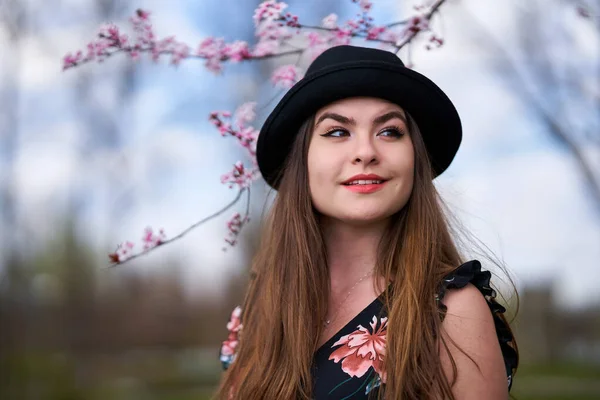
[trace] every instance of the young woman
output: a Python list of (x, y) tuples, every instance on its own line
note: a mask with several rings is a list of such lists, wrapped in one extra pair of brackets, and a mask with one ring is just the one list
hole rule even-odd
[(289, 90), (267, 119), (261, 131), (257, 147), (258, 164), (267, 183), (278, 191), (264, 230), (252, 268), (251, 280), (243, 307), (235, 310), (228, 327), (231, 333), (220, 354), (226, 370), (217, 397), (224, 399), (483, 399), (506, 399), (518, 361), (516, 343), (490, 285), (490, 272), (482, 270), (478, 260), (463, 261), (432, 180), (451, 164), (462, 138), (460, 118), (449, 98), (429, 79), (405, 66), (394, 54), (380, 50), (342, 45), (328, 50), (313, 61), (305, 77)]

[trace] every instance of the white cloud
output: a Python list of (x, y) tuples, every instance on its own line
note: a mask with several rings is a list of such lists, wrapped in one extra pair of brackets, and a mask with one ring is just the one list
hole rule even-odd
[[(35, 32), (21, 39), (20, 47), (22, 64), (19, 74), (19, 83), (24, 90), (41, 90), (55, 85), (58, 80), (64, 85), (72, 83), (79, 71), (71, 70), (66, 73), (62, 72), (62, 58), (68, 53), (74, 53), (78, 50), (85, 50), (87, 43), (93, 40), (99, 28), (98, 24), (90, 23), (91, 18), (84, 10), (89, 7), (89, 3), (82, 1), (71, 1), (74, 6), (70, 9), (63, 4), (64, 13), (67, 9), (72, 17), (68, 24), (57, 25), (37, 26)], [(153, 26), (158, 39), (176, 34), (177, 39), (186, 42), (194, 49), (197, 42), (205, 36), (194, 27), (190, 18), (178, 7), (174, 7), (173, 4), (156, 1), (146, 1), (144, 7), (152, 10)], [(127, 33), (131, 33), (128, 21), (126, 19), (119, 21), (113, 21)], [(117, 62), (114, 58), (102, 66), (102, 71), (106, 72), (108, 68), (113, 68)], [(0, 45), (5, 46), (6, 41), (4, 29), (0, 29)], [(131, 62), (124, 54), (121, 59)]]
[(443, 192), (456, 208), (468, 227), (505, 260), (515, 276), (524, 283), (533, 283), (554, 278), (559, 281), (558, 293), (567, 303), (574, 304), (590, 301), (599, 277), (597, 262), (600, 257), (600, 225), (590, 200), (585, 197), (581, 179), (574, 163), (566, 154), (546, 151), (532, 154), (520, 154), (481, 162), (462, 174), (440, 182)]
[[(63, 142), (56, 141), (56, 136), (50, 130), (47, 140), (39, 139), (20, 148), (15, 164), (16, 178), (18, 190), (22, 198), (32, 202), (32, 206), (43, 204), (48, 201), (52, 193), (66, 192), (71, 187), (74, 177), (73, 173), (77, 168), (77, 158), (73, 148)], [(71, 138), (75, 137), (73, 132), (75, 125), (62, 124), (56, 128), (56, 134)]]
[[(461, 27), (460, 8), (448, 2), (435, 26), (445, 35), (446, 43), (441, 49), (429, 52), (417, 47), (413, 49), (417, 68), (442, 86), (456, 103), (462, 115), (465, 129), (464, 144), (453, 167), (438, 180), (441, 189), (470, 229), (503, 257), (520, 282), (529, 283), (552, 276), (560, 279), (560, 293), (568, 303), (576, 303), (590, 300), (600, 278), (597, 266), (600, 255), (600, 224), (584, 192), (577, 169), (567, 155), (547, 149), (537, 126), (529, 120), (521, 106), (502, 85), (489, 76), (485, 67), (486, 57), (475, 44), (467, 39), (469, 33)], [(199, 127), (163, 124), (173, 92), (151, 77), (135, 95), (132, 109), (136, 122), (125, 147), (117, 151), (98, 151), (82, 166), (75, 151), (80, 137), (75, 123), (66, 122), (35, 133), (20, 151), (16, 166), (20, 199), (30, 222), (43, 217), (55, 199), (63, 199), (71, 187), (86, 184), (90, 187), (108, 170), (118, 173), (122, 168), (124, 178), (134, 189), (138, 202), (133, 210), (120, 221), (109, 221), (116, 233), (116, 240), (138, 240), (145, 226), (165, 227), (168, 236), (174, 235), (195, 221), (213, 212), (230, 200), (234, 193), (218, 184), (219, 177), (242, 153), (237, 153), (231, 141), (223, 138), (207, 123)], [(131, 263), (139, 270), (173, 255), (185, 263), (186, 282), (192, 290), (218, 290), (226, 278), (226, 273), (240, 269), (246, 261), (238, 248), (222, 254), (226, 215), (193, 232), (183, 239), (149, 256), (152, 260)], [(24, 45), (24, 67), (20, 82), (26, 90), (39, 92), (72, 84), (78, 72), (61, 73), (62, 54), (85, 46), (87, 38), (92, 38), (97, 27), (82, 24), (40, 32), (53, 47), (47, 47), (41, 37), (26, 38)], [(172, 34), (192, 44), (204, 36), (191, 26), (189, 19), (170, 3), (154, 1), (145, 5), (152, 10), (157, 34), (162, 37)], [(498, 31), (505, 31), (511, 26), (512, 10), (472, 0), (467, 4), (479, 18)], [(100, 242), (108, 225), (103, 210), (96, 210), (88, 222), (97, 230), (89, 232), (90, 240)], [(154, 178), (153, 167), (172, 167), (172, 173), (166, 183)], [(517, 152), (506, 151), (526, 141), (540, 146)], [(104, 74), (116, 65), (116, 59), (97, 68)], [(178, 72), (183, 79), (194, 79), (187, 69)], [(99, 99), (111, 99), (109, 88)], [(256, 83), (251, 81), (242, 91), (251, 90)], [(32, 115), (32, 109), (23, 114)]]

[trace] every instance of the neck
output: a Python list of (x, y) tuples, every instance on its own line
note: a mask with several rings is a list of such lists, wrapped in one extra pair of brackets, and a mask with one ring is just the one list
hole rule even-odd
[(376, 266), (378, 246), (386, 226), (386, 220), (368, 225), (351, 225), (338, 220), (322, 219), (323, 233), (327, 254), (330, 278), (330, 284), (333, 291), (341, 290), (370, 272)]

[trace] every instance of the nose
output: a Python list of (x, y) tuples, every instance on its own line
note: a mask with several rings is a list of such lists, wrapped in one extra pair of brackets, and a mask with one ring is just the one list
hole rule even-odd
[(371, 135), (360, 135), (356, 135), (353, 160), (353, 164), (364, 164), (365, 166), (378, 163), (378, 154), (373, 142), (374, 138), (371, 137)]

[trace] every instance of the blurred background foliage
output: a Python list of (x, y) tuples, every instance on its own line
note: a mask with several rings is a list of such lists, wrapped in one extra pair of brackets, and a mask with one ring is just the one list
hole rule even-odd
[[(179, 275), (167, 271), (177, 270), (177, 261), (161, 263), (162, 274), (132, 274), (108, 268), (98, 260), (94, 249), (81, 242), (71, 222), (66, 221), (46, 248), (28, 258), (8, 264), (0, 293), (1, 370), (0, 399), (208, 399), (218, 382), (221, 370), (218, 354), (221, 341), (228, 335), (225, 326), (233, 308), (242, 301), (245, 279), (243, 275), (231, 279), (220, 300), (205, 298), (189, 300)], [(554, 301), (551, 287), (527, 287), (520, 294), (521, 306), (514, 324), (523, 363), (515, 378), (513, 394), (517, 399), (597, 399), (600, 392), (600, 364), (598, 360), (600, 337), (600, 307), (590, 307), (576, 311), (561, 309)]]
[[(127, 265), (107, 269), (107, 250), (123, 235), (115, 224), (145, 201), (129, 184), (129, 176), (120, 169), (109, 168), (92, 179), (81, 166), (81, 179), (61, 185), (63, 204), (60, 212), (43, 198), (41, 211), (29, 214), (15, 189), (20, 144), (33, 140), (22, 128), (36, 119), (37, 105), (53, 109), (53, 92), (32, 100), (26, 96), (18, 77), (27, 62), (23, 50), (32, 34), (45, 40), (43, 50), (56, 58), (56, 69), (60, 64), (59, 51), (66, 50), (52, 37), (45, 38), (44, 30), (63, 22), (63, 14), (86, 21), (87, 33), (106, 20), (123, 21), (139, 4), (119, 0), (42, 1), (0, 0), (2, 42), (0, 66), (1, 163), (0, 209), (2, 236), (0, 280), (0, 399), (30, 399), (73, 400), (117, 399), (196, 400), (209, 399), (220, 377), (219, 348), (227, 333), (225, 326), (234, 307), (241, 303), (247, 278), (244, 267), (229, 275), (215, 297), (209, 293), (190, 296), (183, 258), (171, 253), (165, 258), (147, 257), (141, 269)], [(600, 399), (600, 304), (592, 301), (577, 309), (563, 305), (556, 296), (554, 282), (543, 281), (520, 288), (520, 308), (514, 324), (523, 363), (515, 378), (512, 395), (519, 400), (558, 399)], [(523, 7), (518, 27), (531, 33), (523, 33), (520, 52), (531, 59), (516, 68), (491, 36), (486, 36), (478, 24), (469, 25), (473, 40), (483, 54), (493, 55), (493, 70), (545, 124), (547, 134), (576, 157), (591, 203), (600, 211), (599, 172), (581, 149), (598, 143), (599, 102), (589, 104), (582, 100), (591, 83), (551, 48), (540, 45), (544, 31), (566, 29), (560, 25), (546, 26), (544, 3), (534, 2), (539, 9)], [(83, 67), (68, 81), (68, 103), (77, 119), (77, 157), (83, 164), (124, 146), (133, 123), (132, 100), (143, 79), (139, 65), (114, 60), (108, 65)], [(203, 23), (209, 28), (251, 42), (254, 29), (248, 21), (258, 1), (235, 2), (235, 12), (223, 20), (206, 17)], [(235, 251), (242, 253), (242, 265), (247, 265), (256, 245), (258, 226), (250, 224)], [(305, 15), (323, 16), (331, 12), (344, 13), (343, 6), (334, 1), (312, 1), (304, 5)], [(179, 118), (181, 110), (197, 107), (193, 96), (174, 100), (164, 118)], [(220, 15), (215, 8), (234, 7), (234, 1), (206, 2), (185, 5), (190, 12), (201, 13), (204, 7), (213, 9), (208, 16)], [(87, 212), (99, 202), (104, 204), (102, 219), (108, 224), (97, 234)], [(271, 65), (266, 62), (251, 73), (255, 80), (267, 80)], [(230, 104), (255, 96), (257, 87), (240, 89)], [(559, 101), (546, 101), (554, 90), (566, 96)], [(253, 218), (260, 219), (261, 200), (254, 203)], [(595, 28), (600, 2), (588, 2), (589, 9), (596, 13)], [(100, 93), (111, 98), (111, 108), (99, 99)], [(142, 4), (148, 8), (159, 7), (160, 1)], [(461, 1), (449, 1), (448, 7), (460, 5)], [(513, 301), (509, 298), (510, 313), (515, 313)], [(300, 8), (299, 1), (290, 1), (290, 6)], [(200, 111), (203, 119), (212, 108)], [(243, 85), (239, 76), (233, 85)], [(43, 120), (37, 130), (44, 132)]]

